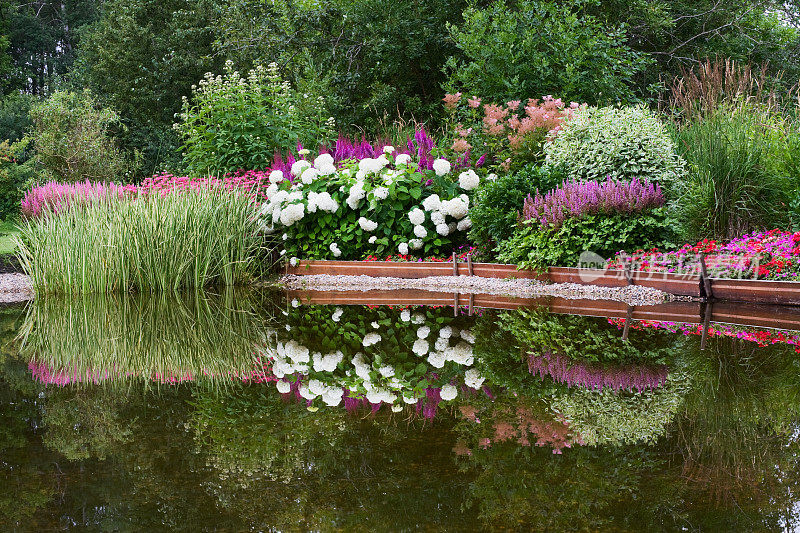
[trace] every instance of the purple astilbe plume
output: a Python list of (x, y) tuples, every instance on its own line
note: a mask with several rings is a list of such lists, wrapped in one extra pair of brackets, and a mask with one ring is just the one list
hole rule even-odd
[(628, 214), (637, 213), (664, 205), (664, 198), (660, 185), (636, 178), (630, 181), (616, 181), (609, 176), (605, 182), (591, 181), (566, 181), (559, 187), (543, 195), (537, 193), (535, 197), (529, 196), (525, 200), (522, 213), (523, 220), (535, 220), (545, 227), (559, 227), (565, 220), (598, 213), (611, 214)]
[(537, 375), (542, 378), (547, 377), (558, 383), (565, 384), (569, 387), (579, 387), (599, 390), (608, 387), (616, 392), (623, 390), (640, 392), (655, 389), (664, 385), (668, 375), (668, 367), (664, 365), (651, 366), (639, 365), (627, 365), (608, 368), (600, 365), (593, 365), (577, 362), (561, 355), (547, 352), (540, 355), (529, 354), (528, 361), (529, 370), (533, 375)]

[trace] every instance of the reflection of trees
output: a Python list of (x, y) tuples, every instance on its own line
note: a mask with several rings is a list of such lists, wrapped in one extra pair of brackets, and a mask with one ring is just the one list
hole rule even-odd
[(277, 394), (248, 386), (236, 392), (196, 394), (194, 403), (197, 407), (192, 423), (199, 446), (219, 476), (206, 487), (224, 507), (238, 516), (249, 518), (248, 526), (258, 530), (267, 528), (313, 530), (347, 529), (384, 530), (390, 525), (392, 530), (415, 529), (423, 527), (464, 529), (468, 517), (460, 511), (461, 495), (467, 481), (454, 470), (450, 455), (452, 436), (441, 428), (441, 420), (432, 427), (417, 424), (407, 428), (407, 422), (386, 416), (359, 418), (341, 409), (322, 409), (311, 413), (302, 405), (283, 402)]

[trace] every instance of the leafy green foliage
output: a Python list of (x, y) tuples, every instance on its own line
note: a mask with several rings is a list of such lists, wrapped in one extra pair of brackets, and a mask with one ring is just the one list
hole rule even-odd
[(786, 178), (781, 159), (785, 145), (784, 135), (775, 117), (767, 111), (742, 104), (734, 107), (723, 107), (709, 116), (687, 125), (676, 132), (677, 147), (689, 165), (689, 177), (680, 187), (676, 208), (684, 236), (688, 239), (719, 238), (730, 239), (755, 230), (768, 229), (786, 224), (789, 182)]
[(31, 121), (29, 115), (31, 106), (35, 103), (36, 99), (29, 95), (18, 93), (12, 93), (0, 99), (0, 141), (5, 140), (13, 142), (20, 140), (31, 126)]
[(5, 219), (15, 215), (19, 212), (21, 200), (25, 190), (33, 184), (38, 177), (34, 160), (28, 158), (29, 138), (12, 144), (5, 140), (0, 143), (0, 218)]
[(608, 176), (620, 180), (629, 180), (633, 178), (647, 179), (662, 186), (667, 194), (685, 174), (684, 163), (677, 154), (672, 140), (665, 126), (653, 112), (642, 106), (622, 107), (587, 108), (576, 113), (564, 123), (563, 130), (549, 143), (545, 145), (546, 163), (552, 165), (564, 165), (569, 178), (580, 180), (592, 179), (605, 180)]
[(98, 107), (89, 91), (79, 93), (58, 91), (49, 98), (31, 108), (30, 114), (32, 122), (31, 138), (34, 144), (36, 162), (41, 165), (50, 179), (66, 182), (93, 181), (122, 181), (131, 177), (136, 164), (124, 156), (111, 136), (113, 130), (118, 124), (118, 116), (112, 109)]
[(503, 175), (495, 180), (484, 180), (475, 193), (474, 205), (469, 209), (472, 226), (469, 236), (473, 243), (489, 248), (511, 237), (517, 226), (519, 212), (522, 208), (524, 200), (528, 195), (534, 195), (538, 192), (545, 192), (558, 186), (565, 179), (560, 171), (535, 165), (529, 165), (516, 172)]
[(478, 94), (490, 101), (499, 102), (555, 94), (565, 99), (593, 104), (630, 103), (636, 99), (632, 87), (634, 78), (647, 64), (648, 60), (626, 44), (624, 29), (617, 25), (609, 25), (588, 13), (587, 8), (600, 3), (590, 0), (571, 0), (564, 2), (548, 0), (504, 0), (491, 3), (485, 8), (476, 3), (465, 9), (463, 26), (449, 25), (450, 33), (463, 57), (454, 56), (447, 62), (449, 92), (460, 90), (469, 95)]
[(273, 63), (266, 68), (258, 64), (244, 79), (234, 70), (232, 61), (225, 64), (225, 76), (207, 75), (193, 91), (192, 101), (185, 100), (177, 129), (183, 136), (184, 163), (190, 174), (197, 175), (234, 172), (240, 169), (265, 169), (277, 150), (293, 147), (299, 143), (314, 147), (332, 139), (334, 122), (326, 113), (324, 97), (315, 98), (295, 91), (279, 76), (277, 64)]
[(647, 249), (653, 247), (670, 247), (674, 236), (670, 228), (665, 208), (658, 208), (648, 212), (635, 215), (590, 215), (580, 218), (569, 218), (560, 227), (543, 229), (536, 224), (527, 224), (518, 229), (513, 236), (498, 247), (498, 260), (509, 263), (514, 263), (524, 268), (540, 269), (549, 266), (576, 266), (583, 251), (593, 252), (607, 259), (621, 250)]

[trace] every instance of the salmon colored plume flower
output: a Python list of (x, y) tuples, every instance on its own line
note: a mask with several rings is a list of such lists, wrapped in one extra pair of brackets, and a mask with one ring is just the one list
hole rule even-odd
[(450, 109), (454, 109), (460, 100), (462, 93), (459, 92), (454, 94), (446, 94), (443, 100), (446, 107)]

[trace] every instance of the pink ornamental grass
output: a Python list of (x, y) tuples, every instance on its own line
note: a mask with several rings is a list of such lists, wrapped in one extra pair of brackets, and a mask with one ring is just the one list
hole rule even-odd
[(24, 217), (33, 218), (40, 216), (47, 208), (54, 213), (59, 213), (75, 205), (84, 205), (92, 202), (106, 200), (113, 197), (124, 197), (135, 192), (130, 186), (121, 186), (111, 183), (94, 183), (88, 181), (81, 183), (67, 183), (49, 182), (44, 185), (33, 188), (27, 192), (21, 202), (21, 213)]
[(529, 196), (525, 200), (522, 213), (523, 220), (535, 220), (545, 227), (560, 227), (566, 219), (601, 213), (608, 214), (633, 214), (664, 205), (664, 198), (660, 185), (636, 178), (630, 181), (616, 181), (609, 176), (605, 182), (592, 181), (566, 181), (559, 187), (543, 195), (537, 193), (535, 197)]

